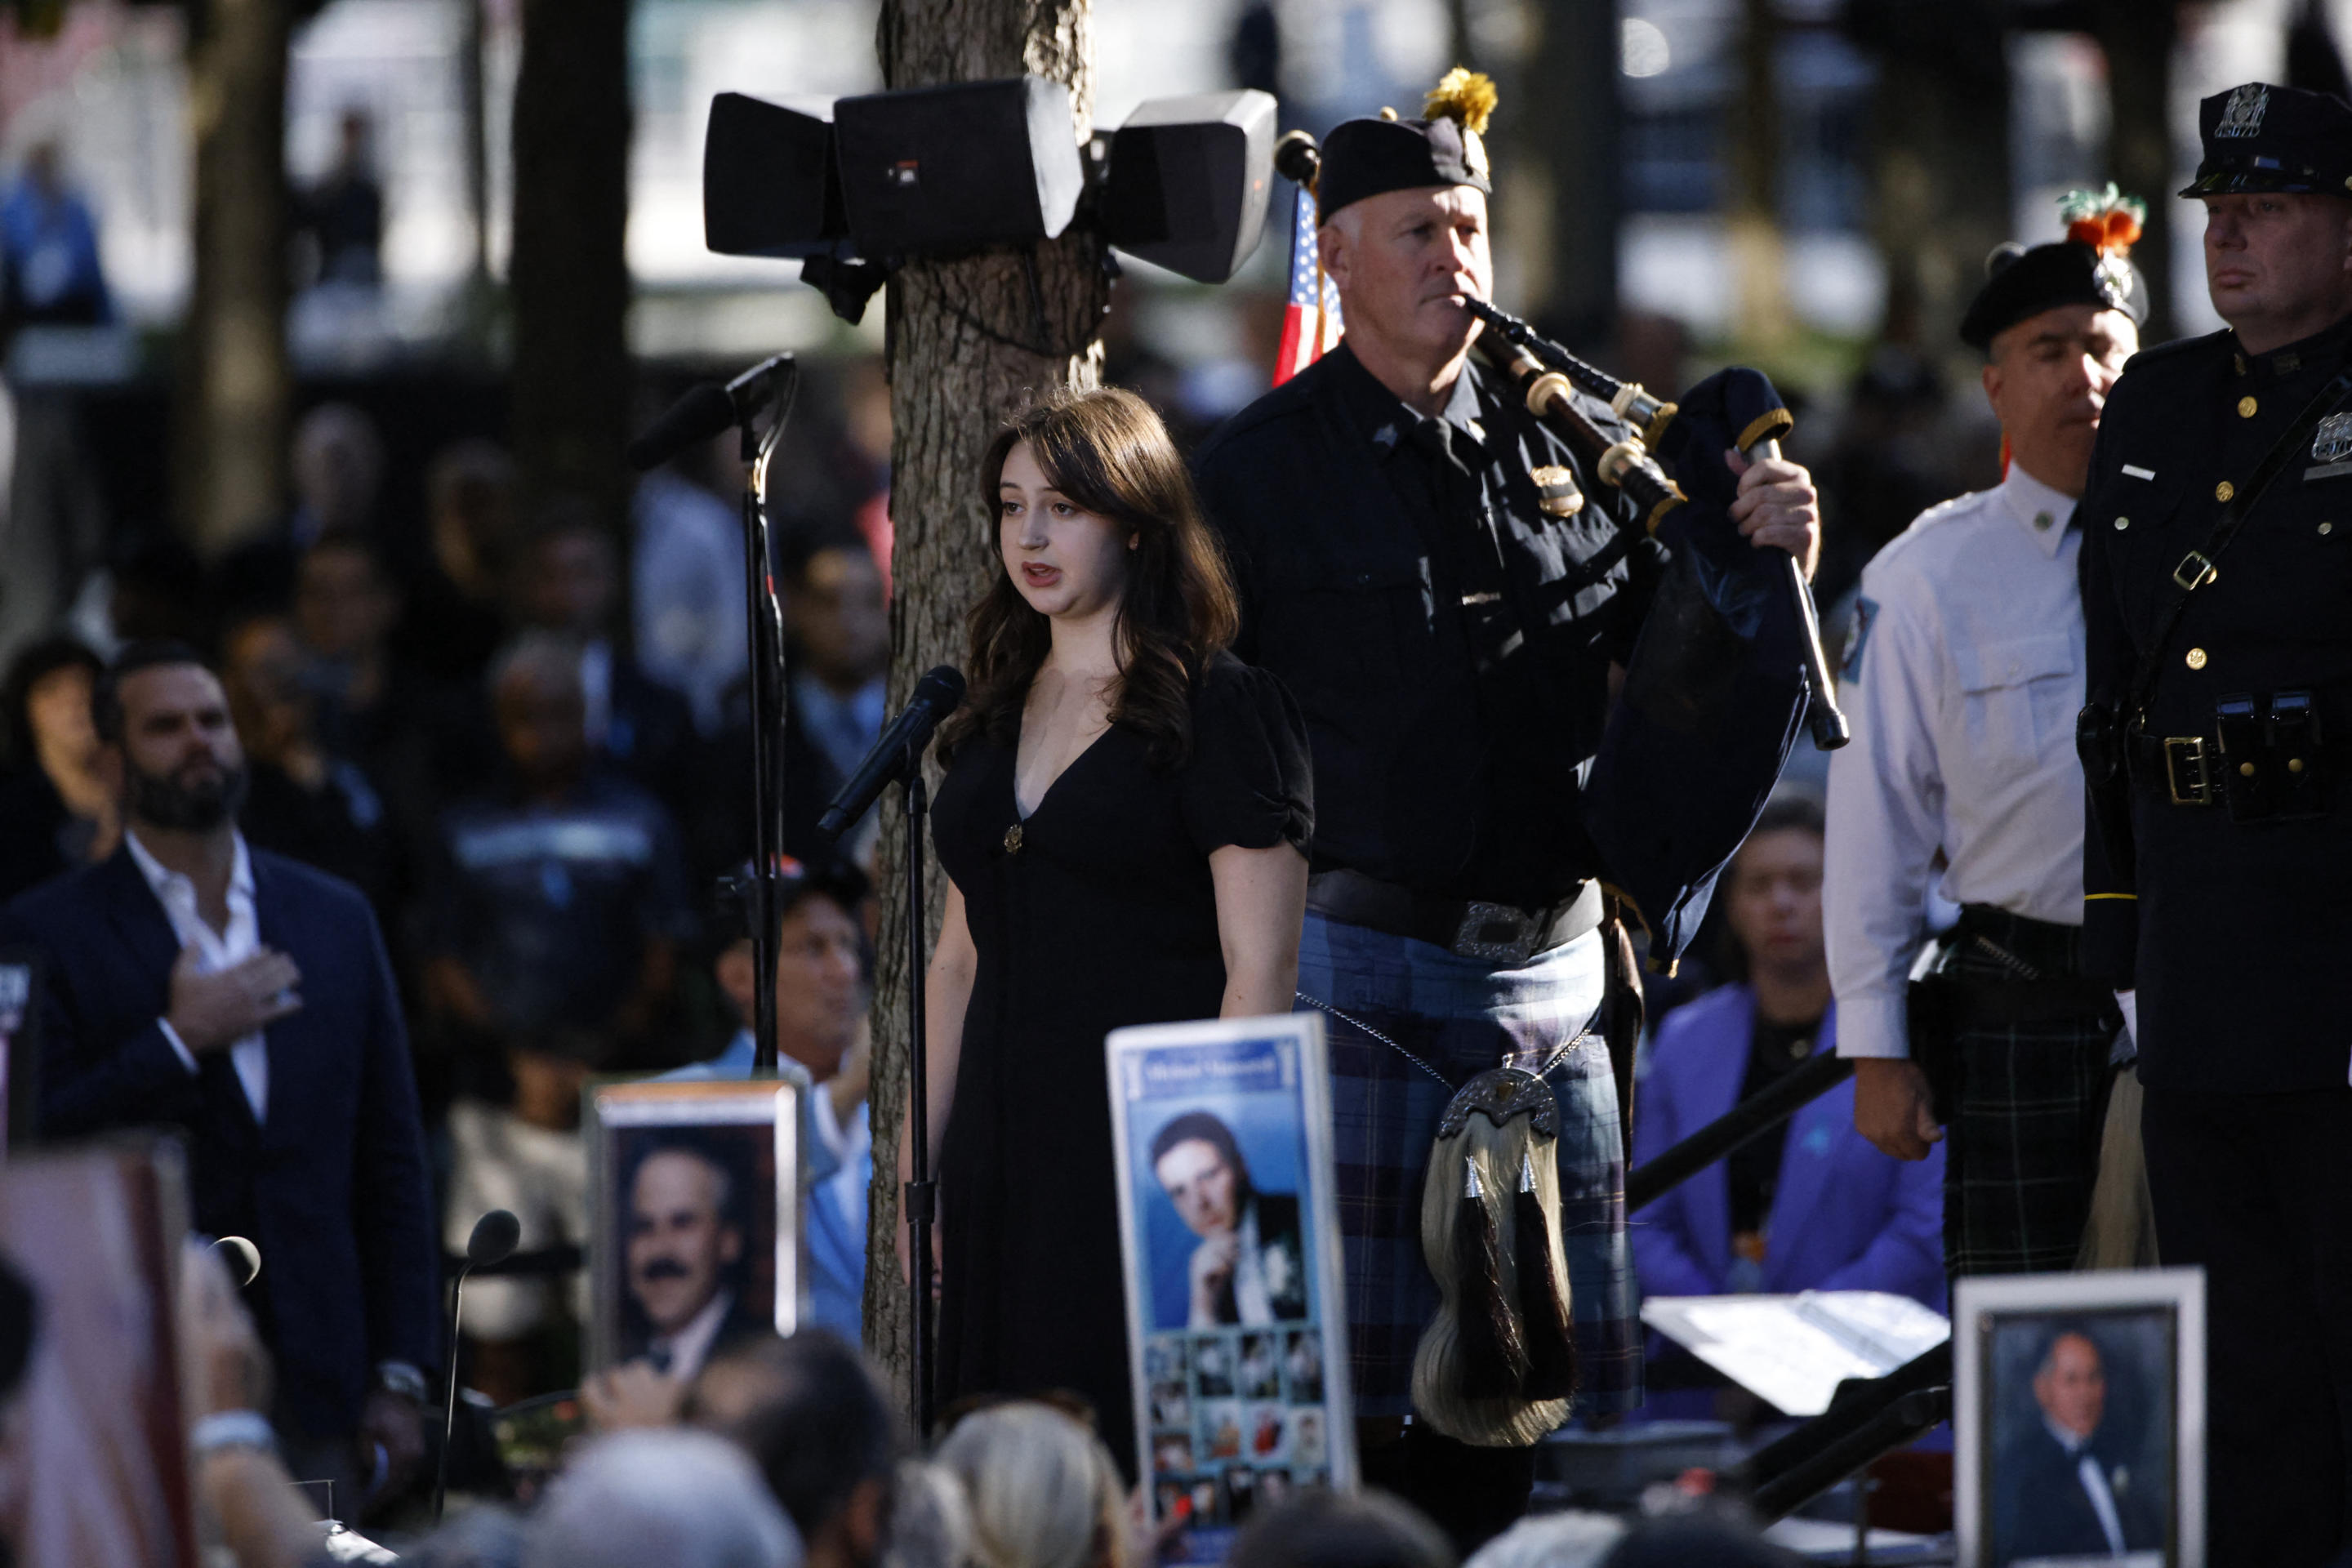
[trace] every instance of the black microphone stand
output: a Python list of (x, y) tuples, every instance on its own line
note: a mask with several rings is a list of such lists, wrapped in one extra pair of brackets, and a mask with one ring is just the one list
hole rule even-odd
[(782, 784), (780, 745), (785, 714), (782, 609), (774, 584), (766, 500), (769, 468), (789, 416), (796, 388), (797, 367), (788, 355), (782, 357), (772, 396), (776, 414), (763, 435), (757, 430), (758, 405), (738, 407), (739, 456), (750, 467), (741, 502), (750, 645), (749, 684), (754, 847), (751, 881), (740, 890), (746, 901), (754, 971), (752, 1032), (755, 1073), (774, 1073), (778, 1065), (778, 1024), (775, 995), (778, 858), (782, 844)]
[(905, 878), (909, 1035), (909, 1121), (904, 1135), (911, 1140), (909, 1172), (905, 1195), (912, 1265), (910, 1401), (917, 1441), (926, 1440), (931, 1426), (932, 1233), (935, 1217), (936, 1184), (930, 1175), (929, 1144), (924, 873), (927, 792), (919, 751), (908, 755), (904, 778), (904, 802), (906, 824)]

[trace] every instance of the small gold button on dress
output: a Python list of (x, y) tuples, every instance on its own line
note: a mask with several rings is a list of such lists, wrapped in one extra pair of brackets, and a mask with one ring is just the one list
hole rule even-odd
[(1018, 821), (1007, 827), (1003, 842), (1005, 853), (1009, 855), (1017, 855), (1022, 849), (1024, 839), (1024, 826)]
[(2208, 656), (2205, 650), (2200, 647), (2193, 647), (2187, 651), (2186, 663), (2190, 670), (2201, 670), (2207, 666)]
[(2242, 418), (2251, 418), (2258, 410), (2258, 402), (2252, 395), (2241, 398), (2236, 405), (2239, 416)]
[(2225, 503), (2231, 500), (2235, 494), (2233, 483), (2224, 480), (2216, 485), (2215, 495), (2217, 500)]
[(2242, 776), (2250, 777), (2253, 776), (2256, 771), (2256, 765), (2252, 762), (2241, 763), (2239, 769)]

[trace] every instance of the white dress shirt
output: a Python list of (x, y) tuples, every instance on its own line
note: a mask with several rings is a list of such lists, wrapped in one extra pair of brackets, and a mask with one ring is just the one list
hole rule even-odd
[(1841, 686), (1854, 738), (1830, 760), (1823, 903), (1829, 968), (1839, 1011), (1839, 1054), (1849, 1057), (1906, 1057), (1905, 1006), (1908, 974), (1927, 934), (1926, 909), (1931, 885), (1955, 904), (1988, 904), (2038, 921), (2081, 925), (2084, 784), (2074, 744), (2074, 719), (2084, 700), (2084, 626), (2075, 571), (2081, 536), (2068, 528), (2075, 502), (2013, 465), (2002, 485), (1931, 508), (1872, 561), (1862, 576), (1859, 619)]
[[(215, 933), (199, 912), (193, 880), (161, 865), (142, 844), (134, 828), (123, 836), (134, 862), (165, 911), (183, 949), (194, 948), (200, 973), (213, 973), (250, 959), (260, 951), (252, 868), (247, 844), (240, 833), (234, 836), (234, 858), (226, 900), (228, 918), (226, 932)], [(268, 1063), (264, 1033), (258, 1029), (234, 1041), (229, 1056), (257, 1123), (266, 1121), (268, 1084)], [(163, 1037), (192, 1075), (200, 1069), (195, 1056), (167, 1019), (158, 1020)]]
[(703, 1367), (735, 1302), (734, 1293), (721, 1289), (673, 1336), (656, 1336), (649, 1342), (647, 1358), (658, 1369), (681, 1384), (690, 1382)]

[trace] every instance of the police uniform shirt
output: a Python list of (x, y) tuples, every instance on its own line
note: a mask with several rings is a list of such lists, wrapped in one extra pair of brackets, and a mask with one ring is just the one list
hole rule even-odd
[(1955, 902), (1990, 904), (2032, 920), (2073, 925), (2081, 921), (2082, 773), (2074, 746), (2074, 718), (2084, 700), (2084, 631), (2076, 578), (2081, 533), (2071, 526), (2073, 500), (2013, 465), (2002, 485), (1931, 508), (1871, 561), (1862, 578), (1859, 621), (1842, 686), (1853, 741), (1830, 756), (1823, 913), (1842, 1056), (1906, 1057), (1906, 977), (1926, 936), (1926, 901), (1942, 852), (1941, 892)]
[[(2130, 791), (2134, 866), (2110, 866), (2098, 833), (2086, 844), (2085, 966), (2121, 988), (2137, 984), (2139, 1074), (2150, 1087), (2246, 1093), (2342, 1087), (2352, 1053), (2351, 826), (2343, 746), (2352, 726), (2352, 420), (2305, 438), (2244, 522), (2157, 656), (2158, 678), (2141, 726), (2158, 752), (2138, 758)], [(2228, 331), (2143, 352), (2131, 362), (2106, 403), (2084, 506), (2083, 589), (2092, 699), (2123, 704), (2189, 552), (2202, 547), (2226, 502), (2348, 359), (2352, 318), (2312, 337), (2265, 354), (2246, 354)], [(2224, 803), (2173, 805), (2174, 789), (2198, 781), (2166, 776), (2163, 738), (2202, 741), (2217, 784), (2224, 767), (2279, 768), (2278, 780), (2315, 781), (2324, 812), (2240, 821)], [(2224, 699), (2308, 691), (2317, 711), (2322, 742), (2291, 776), (2285, 754), (2220, 758), (2215, 709)]]
[[(1342, 867), (1431, 894), (1542, 908), (1566, 898), (1598, 865), (1578, 819), (1577, 794), (1606, 720), (1610, 662), (1625, 660), (1664, 557), (1618, 491), (1602, 489), (1559, 441), (1475, 365), (1465, 366), (1440, 418), (1421, 416), (1364, 369), (1344, 344), (1226, 423), (1203, 447), (1195, 464), (1203, 500), (1230, 552), (1244, 603), (1240, 657), (1281, 677), (1300, 703), (1310, 732), (1318, 789), (1316, 868)], [(1570, 516), (1546, 514), (1530, 471), (1548, 465), (1573, 468), (1586, 502)], [(1580, 405), (1605, 429), (1624, 430), (1603, 405), (1580, 397)]]

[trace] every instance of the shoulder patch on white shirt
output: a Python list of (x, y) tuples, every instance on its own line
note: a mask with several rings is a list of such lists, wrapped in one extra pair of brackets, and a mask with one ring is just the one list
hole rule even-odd
[(1876, 601), (1866, 596), (1857, 596), (1853, 634), (1841, 671), (1842, 678), (1850, 680), (1858, 679), (1864, 648), (1869, 633), (1875, 620), (1879, 606)]

